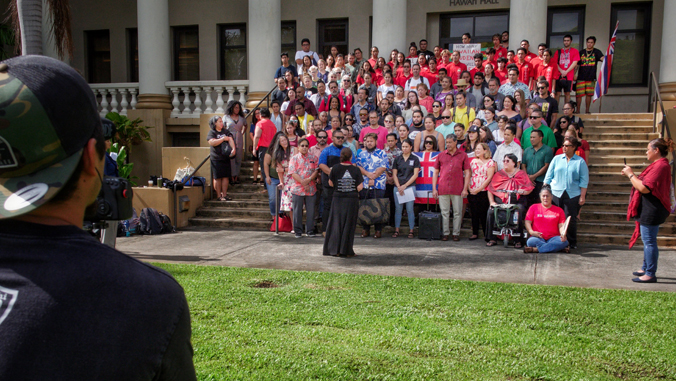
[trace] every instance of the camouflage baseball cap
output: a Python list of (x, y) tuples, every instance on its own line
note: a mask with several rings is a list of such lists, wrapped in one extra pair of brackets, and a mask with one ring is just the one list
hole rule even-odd
[(93, 92), (80, 74), (63, 62), (45, 56), (22, 56), (0, 62), (0, 219), (15, 217), (34, 210), (55, 196), (71, 176), (78, 165), (85, 145), (97, 128), (101, 129), (101, 122)]

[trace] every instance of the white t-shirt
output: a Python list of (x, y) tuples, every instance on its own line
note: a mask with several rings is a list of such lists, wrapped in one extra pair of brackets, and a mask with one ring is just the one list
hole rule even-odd
[(424, 83), (428, 88), (429, 90), (430, 85), (428, 79), (422, 76), (421, 76), (417, 79), (416, 79), (412, 77), (406, 81), (405, 87), (405, 91), (414, 91), (417, 95), (417, 85), (420, 83)]
[(384, 85), (380, 85), (377, 90), (382, 96), (382, 98), (386, 98), (388, 92), (391, 91), (394, 93), (396, 89), (396, 85), (393, 84), (392, 86), (387, 86), (383, 84)]
[(315, 60), (317, 63), (319, 60), (319, 58), (316, 52), (311, 51), (306, 52), (302, 50), (298, 50), (300, 51), (297, 51), (295, 56), (295, 60), (302, 60), (304, 56), (308, 55), (309, 56)]

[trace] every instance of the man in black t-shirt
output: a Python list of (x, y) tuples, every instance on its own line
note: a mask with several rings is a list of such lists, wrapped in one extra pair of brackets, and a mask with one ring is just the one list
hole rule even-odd
[(579, 53), (580, 57), (578, 73), (576, 85), (576, 97), (578, 106), (578, 112), (582, 113), (581, 106), (581, 99), (586, 96), (585, 102), (586, 106), (586, 113), (589, 114), (591, 102), (594, 92), (596, 82), (597, 66), (598, 62), (602, 62), (604, 58), (603, 53), (598, 49), (594, 48), (596, 41), (595, 36), (589, 36), (586, 40), (586, 49), (580, 50)]
[(85, 209), (94, 204), (102, 184), (105, 145), (95, 99), (86, 81), (72, 68), (60, 61), (42, 56), (19, 56), (0, 63), (0, 107), (3, 122), (0, 134), (0, 380), (196, 380), (192, 357), (190, 315), (183, 289), (168, 273), (132, 258), (98, 242), (82, 230)]
[(549, 90), (549, 84), (546, 80), (542, 80), (537, 83), (537, 94), (530, 103), (533, 104), (537, 104), (540, 108), (546, 121), (546, 125), (553, 128), (552, 121), (555, 121), (558, 115), (558, 102), (550, 95)]

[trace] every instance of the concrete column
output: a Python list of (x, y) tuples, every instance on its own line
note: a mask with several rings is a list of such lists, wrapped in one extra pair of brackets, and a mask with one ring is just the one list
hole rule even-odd
[[(407, 48), (406, 38), (407, 4), (407, 0), (373, 0), (373, 20), (372, 24), (373, 32), (372, 37), (373, 41), (373, 45), (378, 47), (379, 51), (379, 56), (389, 60), (390, 52), (395, 48), (400, 51)], [(365, 52), (371, 48), (364, 49), (366, 58), (371, 55)], [(406, 50), (404, 55), (408, 56), (408, 51)], [(427, 50), (431, 50), (429, 46)]]
[[(509, 45), (510, 49), (516, 51), (520, 46), (520, 42), (524, 39), (529, 40), (531, 47), (537, 47), (538, 43), (546, 42), (547, 20), (547, 2), (540, 0), (510, 0), (510, 16)], [(537, 50), (532, 52), (537, 54)]]
[(168, 0), (139, 0), (137, 4), (138, 30), (139, 60), (139, 93), (137, 109), (172, 109), (171, 98), (164, 83), (171, 80), (171, 59), (169, 17), (169, 11)]
[(671, 102), (676, 101), (676, 70), (673, 66), (673, 63), (676, 58), (676, 45), (672, 37), (676, 35), (676, 24), (674, 21), (676, 18), (676, 2), (672, 1), (665, 1), (664, 4), (661, 51), (660, 70), (658, 77), (660, 87), (660, 91), (663, 101), (667, 101)]
[[(275, 84), (272, 78), (276, 69), (280, 66), (281, 42), (281, 0), (248, 0), (248, 18), (249, 22), (248, 29), (248, 60), (249, 98), (251, 102), (257, 96), (251, 97), (253, 92), (261, 92), (263, 97)], [(292, 56), (289, 61), (294, 61)]]

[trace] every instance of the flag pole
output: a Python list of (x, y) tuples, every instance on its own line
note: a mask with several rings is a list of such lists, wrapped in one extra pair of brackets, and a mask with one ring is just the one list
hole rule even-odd
[(602, 113), (601, 108), (602, 110), (602, 98), (603, 97), (599, 98), (600, 103), (599, 108), (599, 113)]

